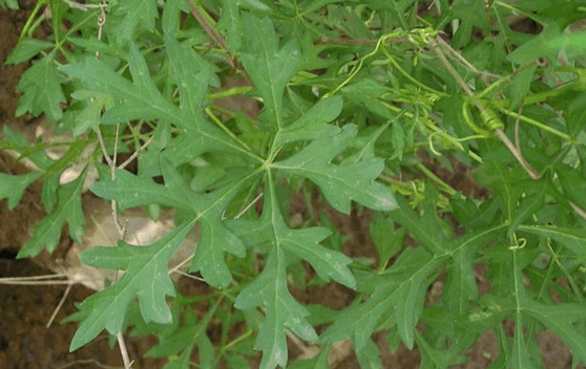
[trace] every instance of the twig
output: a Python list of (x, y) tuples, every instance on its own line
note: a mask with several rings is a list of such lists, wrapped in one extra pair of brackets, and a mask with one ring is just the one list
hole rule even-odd
[(69, 294), (74, 283), (70, 282), (68, 286), (59, 303), (55, 309), (48, 322), (46, 325), (46, 328), (49, 328), (56, 317), (58, 313), (65, 301), (68, 295)]
[[(188, 0), (188, 4), (191, 12), (194, 17), (199, 24), (203, 29), (209, 36), (214, 44), (221, 49), (229, 50), (226, 42), (216, 29), (211, 25), (192, 0)], [(223, 54), (229, 64), (232, 68), (237, 69), (236, 61), (229, 55)]]
[(123, 169), (128, 165), (135, 159), (137, 158), (139, 154), (147, 148), (153, 140), (154, 139), (154, 135), (153, 135), (137, 150), (125, 161), (120, 165), (119, 164), (118, 169)]
[(77, 360), (59, 367), (56, 369), (66, 369), (78, 364), (94, 364), (101, 368), (108, 369), (122, 369), (119, 367), (115, 367), (103, 364), (98, 361), (94, 359), (86, 359), (84, 360)]
[(262, 198), (263, 194), (264, 193), (261, 193), (249, 204), (238, 214), (234, 217), (234, 219), (238, 219), (244, 214), (257, 202)]
[(188, 278), (190, 278), (198, 281), (205, 282), (206, 282), (205, 279), (195, 276), (189, 274), (179, 270), (174, 270), (175, 273), (179, 274)]
[(91, 9), (102, 9), (102, 10), (109, 5), (108, 3), (96, 4), (83, 4), (79, 3), (69, 0), (62, 0), (72, 8), (78, 9), (83, 11), (87, 11)]
[(474, 73), (484, 76), (494, 78), (501, 78), (501, 76), (491, 73), (479, 70), (459, 53), (455, 50), (446, 42), (440, 37), (437, 38), (438, 43), (444, 47), (457, 59), (461, 62), (464, 67)]
[(122, 355), (124, 366), (125, 369), (133, 368), (132, 367), (133, 362), (131, 362), (129, 358), (129, 357), (122, 332), (118, 332), (117, 334), (117, 338), (120, 350)]

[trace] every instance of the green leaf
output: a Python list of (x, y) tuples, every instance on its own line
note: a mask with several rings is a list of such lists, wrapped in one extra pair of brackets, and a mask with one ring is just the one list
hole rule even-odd
[(356, 355), (361, 368), (366, 369), (382, 369), (383, 367), (382, 363), (380, 359), (380, 351), (376, 344), (372, 340), (368, 340), (365, 347), (363, 349), (356, 352)]
[(87, 315), (82, 321), (70, 345), (71, 352), (93, 340), (103, 329), (107, 329), (110, 334), (116, 334), (122, 330), (127, 308), (134, 297), (138, 296), (142, 315), (145, 322), (168, 323), (171, 319), (171, 312), (165, 300), (165, 296), (175, 296), (175, 290), (171, 279), (168, 274), (168, 263), (173, 254), (185, 239), (194, 226), (194, 222), (189, 222), (178, 227), (159, 240), (148, 246), (133, 246), (123, 241), (119, 241), (118, 247), (94, 247), (83, 252), (79, 257), (83, 263), (97, 268), (115, 270), (122, 270), (126, 272), (118, 281), (86, 299), (78, 308)]
[(564, 166), (559, 166), (555, 168), (558, 175), (560, 183), (567, 198), (573, 202), (579, 207), (586, 210), (586, 177), (580, 171)]
[(375, 158), (355, 163), (343, 165), (335, 165), (330, 163), (332, 159), (347, 147), (348, 140), (355, 137), (357, 132), (356, 125), (345, 125), (339, 134), (329, 138), (315, 140), (301, 151), (290, 158), (272, 165), (274, 168), (307, 178), (317, 184), (330, 204), (339, 211), (349, 215), (352, 200), (376, 210), (387, 211), (395, 209), (397, 205), (393, 194), (387, 187), (375, 181), (382, 171), (384, 166), (383, 159)]
[(582, 259), (586, 261), (586, 231), (582, 229), (575, 229), (552, 226), (536, 225), (520, 225), (517, 230), (526, 232), (540, 236), (550, 238), (556, 241), (561, 245), (567, 248)]
[(0, 173), (0, 199), (8, 198), (8, 206), (9, 210), (13, 210), (20, 201), (27, 187), (39, 177), (41, 173), (39, 172), (32, 172), (24, 175), (11, 175)]
[(277, 132), (273, 145), (278, 148), (288, 143), (304, 140), (312, 140), (334, 136), (340, 132), (340, 128), (336, 126), (325, 124), (335, 119), (341, 113), (343, 102), (339, 96), (333, 97), (321, 100), (316, 104), (301, 117), (294, 122)]
[(513, 111), (517, 111), (521, 103), (529, 91), (533, 77), (533, 75), (537, 67), (535, 64), (523, 69), (515, 76), (511, 89), (512, 100), (509, 109)]
[[(566, 315), (559, 312), (566, 312), (564, 304), (554, 305), (549, 306), (527, 299), (523, 299), (521, 303), (523, 312), (535, 318), (545, 325), (550, 330), (560, 337), (572, 353), (573, 361), (572, 367), (576, 367), (579, 362), (586, 363), (586, 336), (584, 336), (583, 331), (574, 327), (571, 320), (567, 319)], [(586, 305), (582, 304), (582, 309), (586, 309)], [(583, 315), (581, 321), (586, 320)]]
[(456, 365), (466, 363), (469, 359), (469, 358), (460, 354), (459, 352), (449, 348), (447, 349), (441, 349), (433, 347), (423, 338), (421, 334), (416, 333), (417, 339), (417, 343), (421, 353), (421, 362), (419, 367), (422, 369), (442, 369), (452, 367)]
[(55, 46), (55, 44), (45, 41), (32, 38), (26, 38), (18, 43), (16, 47), (6, 59), (5, 64), (18, 64), (29, 60), (38, 54), (42, 51)]
[(239, 294), (236, 300), (236, 306), (240, 309), (248, 309), (262, 305), (265, 307), (266, 317), (261, 327), (256, 341), (255, 348), (263, 350), (263, 357), (260, 368), (273, 368), (277, 365), (285, 366), (287, 361), (287, 351), (285, 330), (286, 326), (303, 339), (315, 342), (317, 336), (311, 325), (307, 322), (306, 317), (309, 313), (304, 307), (294, 300), (287, 290), (287, 278), (286, 274), (287, 252), (309, 261), (320, 277), (325, 280), (333, 279), (352, 288), (355, 286), (354, 278), (347, 266), (353, 261), (340, 253), (325, 248), (317, 243), (330, 234), (329, 230), (321, 227), (298, 230), (289, 229), (280, 212), (272, 177), (269, 173), (267, 180), (269, 194), (265, 201), (261, 223), (273, 226), (269, 232), (271, 245), (268, 258), (265, 268), (261, 274)]
[(19, 10), (19, 8), (17, 0), (0, 0), (0, 6), (1, 8), (5, 8), (7, 7), (13, 10)]
[(131, 41), (134, 37), (136, 29), (139, 25), (149, 31), (153, 31), (155, 27), (155, 22), (158, 15), (157, 3), (156, 0), (126, 0), (118, 3), (115, 14), (120, 16), (120, 20), (116, 26), (114, 34), (119, 44), (125, 44)]
[(284, 251), (281, 247), (275, 246), (272, 250), (260, 275), (239, 294), (234, 305), (240, 310), (251, 309), (263, 305), (265, 306), (265, 319), (261, 327), (255, 343), (255, 348), (264, 351), (260, 367), (262, 369), (272, 369), (279, 365), (286, 368), (288, 355), (285, 328), (290, 329), (301, 338), (310, 341), (317, 341), (317, 336), (312, 326), (307, 322), (305, 316), (310, 315), (308, 311), (291, 296), (287, 288), (286, 263)]
[(263, 99), (264, 104), (263, 119), (270, 127), (283, 128), (282, 113), (283, 92), (287, 84), (296, 73), (301, 59), (301, 54), (295, 40), (292, 40), (278, 50), (278, 39), (271, 19), (267, 17), (260, 19), (250, 14), (242, 14), (243, 19), (248, 35), (249, 44), (241, 57), (242, 63)]
[(390, 219), (384, 218), (378, 212), (374, 220), (370, 225), (370, 233), (377, 250), (379, 258), (379, 270), (384, 270), (390, 259), (402, 249), (404, 245), (405, 229), (403, 228), (395, 230), (395, 224)]
[(106, 200), (116, 200), (118, 205), (122, 211), (128, 208), (155, 203), (180, 208), (192, 210), (193, 206), (187, 199), (192, 198), (185, 193), (173, 193), (168, 186), (158, 184), (153, 181), (146, 178), (141, 178), (125, 170), (115, 170), (115, 180), (102, 180), (91, 185), (90, 190), (98, 196)]
[[(206, 121), (198, 110), (199, 108), (192, 99), (196, 98), (200, 83), (207, 86), (207, 81), (201, 79), (207, 74), (199, 72), (194, 79), (192, 66), (186, 69), (181, 61), (177, 61), (173, 71), (183, 93), (180, 99), (182, 103), (181, 109), (163, 97), (151, 79), (146, 61), (136, 46), (131, 45), (128, 60), (133, 83), (121, 76), (104, 63), (94, 57), (89, 57), (82, 63), (69, 64), (61, 67), (62, 71), (70, 76), (83, 82), (85, 86), (85, 90), (108, 95), (121, 102), (106, 112), (100, 119), (100, 124), (115, 124), (140, 119), (150, 120), (157, 119), (171, 123), (185, 132), (176, 139), (171, 149), (166, 151), (164, 156), (176, 166), (189, 161), (206, 152), (213, 151), (233, 152), (245, 157), (257, 159), (256, 156), (229, 137), (218, 128)], [(187, 51), (181, 51), (180, 47), (170, 42), (170, 53), (173, 59), (184, 58)], [(161, 173), (155, 168), (155, 173), (147, 173), (154, 176)]]
[(24, 93), (19, 100), (16, 112), (16, 116), (20, 116), (27, 112), (34, 116), (38, 116), (44, 113), (50, 121), (57, 122), (61, 120), (63, 113), (59, 104), (66, 102), (61, 86), (60, 78), (57, 70), (55, 66), (55, 50), (42, 59), (36, 62), (23, 74), (17, 87), (17, 91)]
[(255, 174), (242, 178), (234, 177), (234, 181), (222, 188), (208, 194), (198, 194), (192, 191), (187, 184), (173, 166), (168, 164), (162, 166), (162, 171), (165, 181), (165, 185), (159, 185), (149, 179), (138, 177), (126, 171), (115, 171), (115, 181), (108, 180), (95, 183), (89, 188), (97, 195), (108, 200), (115, 199), (122, 209), (156, 203), (186, 210), (194, 213), (193, 218), (200, 223), (201, 233), (195, 255), (191, 264), (190, 271), (200, 271), (208, 283), (215, 287), (226, 287), (232, 279), (231, 274), (224, 260), (224, 253), (228, 252), (239, 257), (243, 257), (245, 253), (245, 248), (241, 240), (232, 233), (222, 222), (222, 215), (229, 203), (238, 192)]
[(384, 314), (389, 315), (394, 313), (393, 320), (397, 323), (398, 334), (408, 348), (414, 347), (415, 327), (422, 309), (427, 286), (431, 283), (428, 278), (442, 263), (441, 259), (434, 258), (422, 248), (407, 248), (401, 255), (397, 261), (379, 277), (372, 281), (374, 292), (366, 302), (346, 308), (339, 316), (337, 320), (324, 333), (321, 338), (325, 342), (333, 342), (352, 337), (357, 352), (365, 347), (378, 322)]
[(81, 196), (83, 185), (87, 171), (84, 171), (77, 179), (60, 187), (57, 192), (57, 196), (58, 200), (57, 207), (53, 212), (40, 221), (32, 231), (33, 235), (25, 244), (18, 253), (17, 258), (21, 258), (38, 255), (45, 247), (50, 253), (54, 250), (58, 243), (61, 235), (62, 228), (66, 222), (69, 227), (69, 234), (74, 241), (81, 244), (83, 241), (85, 219), (82, 207)]
[(206, 330), (222, 299), (218, 299), (199, 322), (196, 322), (192, 312), (188, 310), (186, 313), (185, 322), (179, 329), (159, 336), (159, 343), (147, 351), (146, 355), (154, 357), (162, 357), (175, 355), (181, 353), (178, 359), (166, 365), (164, 368), (169, 369), (189, 369), (190, 365), (190, 360), (193, 349), (197, 345), (200, 356), (200, 367), (211, 369), (214, 361), (213, 358), (214, 349), (212, 343), (207, 335)]

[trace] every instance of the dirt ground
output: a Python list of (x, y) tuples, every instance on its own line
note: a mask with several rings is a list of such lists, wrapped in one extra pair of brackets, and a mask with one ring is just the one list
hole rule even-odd
[[(69, 343), (76, 329), (74, 323), (62, 324), (57, 322), (76, 311), (74, 303), (82, 301), (93, 292), (83, 286), (75, 285), (51, 327), (44, 328), (65, 292), (66, 286), (24, 286), (0, 285), (0, 369), (53, 369), (78, 368), (82, 369), (123, 367), (118, 349), (109, 347), (107, 334), (103, 333), (90, 344), (72, 353), (68, 352)], [(15, 261), (16, 253), (29, 236), (30, 230), (44, 215), (40, 200), (41, 185), (38, 181), (28, 188), (21, 202), (13, 212), (8, 211), (6, 200), (0, 201), (0, 277), (15, 277), (45, 275), (53, 273), (28, 259)], [(4, 66), (4, 61), (17, 42), (20, 31), (32, 7), (33, 2), (24, 2), (20, 11), (0, 10), (0, 125), (9, 124), (12, 128), (32, 132), (35, 128), (35, 120), (30, 117), (14, 118), (17, 96), (15, 89), (21, 74), (29, 65)], [(344, 252), (351, 257), (361, 256), (375, 258), (375, 250), (369, 234), (370, 213), (342, 215), (328, 208), (316, 196), (313, 210), (325, 209), (328, 216), (349, 240), (344, 245)], [(322, 303), (332, 308), (341, 309), (349, 305), (354, 296), (353, 292), (336, 283), (326, 287), (316, 287), (305, 290), (293, 289), (292, 293), (301, 303)], [(374, 338), (382, 352), (382, 360), (385, 368), (409, 369), (419, 368), (420, 356), (417, 349), (410, 351), (401, 346), (396, 353), (390, 353), (384, 334), (376, 334)], [(541, 334), (540, 344), (549, 369), (571, 368), (571, 355), (559, 339), (550, 334)], [(474, 369), (486, 368), (496, 357), (498, 350), (494, 336), (489, 332), (482, 336), (476, 345), (466, 353), (471, 356), (471, 361), (457, 368)], [(485, 193), (472, 180), (469, 171), (462, 167), (456, 176), (441, 170), (427, 159), (426, 166), (438, 169), (437, 174), (457, 189), (470, 194)], [(143, 358), (143, 353), (156, 342), (152, 339), (141, 339), (129, 338), (127, 344), (131, 358), (135, 360), (135, 368), (162, 368), (163, 361)], [(21, 165), (15, 164), (10, 156), (0, 150), (0, 172), (15, 174), (25, 173), (26, 169)], [(337, 369), (356, 369), (360, 367), (351, 347), (346, 347), (341, 354)], [(183, 293), (199, 293), (204, 286), (194, 284), (189, 280), (181, 280), (178, 286)], [(304, 208), (303, 201), (299, 200), (292, 205), (292, 211), (307, 215), (308, 210)], [(58, 252), (66, 249), (71, 242), (64, 231)], [(212, 338), (220, 328), (211, 326), (208, 332)], [(441, 289), (442, 283), (440, 279), (430, 290)], [(292, 356), (297, 355), (299, 350), (291, 343)], [(258, 367), (258, 362), (252, 361), (250, 367)], [(204, 305), (197, 308), (205, 309)]]

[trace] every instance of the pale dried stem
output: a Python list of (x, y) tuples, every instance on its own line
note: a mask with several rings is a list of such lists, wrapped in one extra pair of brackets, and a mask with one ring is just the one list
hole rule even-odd
[(234, 217), (234, 219), (238, 219), (244, 214), (257, 202), (262, 198), (263, 194), (264, 193), (261, 193), (249, 204), (238, 214)]
[(99, 367), (101, 368), (108, 369), (121, 369), (121, 367), (116, 367), (103, 364), (94, 359), (87, 359), (83, 360), (77, 360), (61, 366), (56, 369), (66, 369), (75, 366), (79, 364), (94, 364)]
[(125, 341), (122, 332), (118, 332), (117, 334), (117, 338), (119, 346), (122, 356), (125, 369), (129, 369), (132, 368), (132, 363), (130, 360), (125, 343)]
[(125, 161), (120, 165), (119, 164), (118, 169), (123, 169), (139, 156), (139, 154), (147, 148), (153, 140), (154, 139), (154, 135), (152, 135), (146, 142)]
[(479, 70), (459, 53), (455, 50), (446, 42), (440, 37), (437, 38), (438, 43), (449, 51), (451, 55), (459, 61), (463, 67), (467, 69), (476, 74), (487, 77), (494, 78), (500, 78), (501, 76), (487, 72)]
[(49, 328), (52, 324), (58, 313), (65, 301), (70, 292), (72, 287), (74, 283), (70, 282), (59, 303), (55, 309), (48, 322), (46, 325), (46, 328)]
[(12, 277), (0, 278), (0, 283), (1, 283), (10, 284), (5, 282), (19, 281), (35, 281), (47, 279), (54, 279), (62, 277), (67, 277), (67, 275), (63, 273), (59, 274), (45, 275), (38, 276), (16, 277)]
[(203, 282), (206, 282), (205, 279), (195, 276), (189, 274), (179, 270), (175, 270), (172, 272), (179, 274), (188, 278)]

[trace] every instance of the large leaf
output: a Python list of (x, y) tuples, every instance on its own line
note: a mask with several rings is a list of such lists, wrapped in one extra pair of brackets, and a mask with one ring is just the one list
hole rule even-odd
[(97, 195), (108, 200), (117, 200), (121, 208), (125, 208), (151, 204), (160, 204), (186, 210), (192, 212), (195, 220), (200, 222), (201, 231), (198, 247), (190, 268), (191, 271), (200, 271), (207, 282), (216, 287), (225, 287), (231, 282), (231, 274), (224, 260), (225, 251), (240, 257), (245, 255), (245, 248), (241, 240), (232, 233), (224, 224), (222, 220), (222, 215), (231, 200), (245, 184), (256, 175), (253, 173), (243, 178), (236, 177), (224, 187), (216, 191), (206, 194), (200, 194), (192, 191), (175, 168), (167, 163), (161, 167), (166, 185), (160, 185), (147, 178), (141, 178), (125, 171), (116, 171), (115, 180), (108, 180), (97, 182), (91, 186), (91, 190)]
[(342, 254), (319, 245), (318, 242), (329, 235), (330, 231), (322, 227), (299, 230), (288, 229), (280, 211), (272, 177), (269, 173), (267, 180), (269, 195), (265, 200), (263, 215), (259, 223), (265, 224), (272, 229), (268, 230), (270, 249), (266, 266), (262, 273), (238, 295), (236, 302), (236, 306), (241, 309), (247, 309), (263, 305), (267, 316), (262, 325), (256, 341), (256, 348), (263, 350), (263, 357), (260, 368), (273, 368), (277, 365), (285, 366), (287, 362), (287, 350), (285, 328), (289, 328), (303, 339), (313, 341), (317, 339), (317, 335), (305, 317), (309, 314), (306, 309), (294, 300), (287, 289), (286, 267), (288, 262), (287, 252), (309, 261), (320, 277), (326, 280), (332, 279), (353, 288), (355, 284), (354, 278), (347, 266), (352, 261)]
[(175, 290), (171, 279), (168, 274), (168, 263), (175, 251), (179, 247), (193, 227), (194, 222), (189, 222), (178, 227), (151, 245), (145, 246), (133, 246), (123, 241), (119, 241), (118, 247), (97, 247), (86, 250), (80, 256), (81, 261), (85, 264), (101, 269), (122, 270), (126, 272), (118, 281), (85, 300), (79, 307), (82, 313), (86, 314), (71, 342), (70, 349), (72, 351), (86, 344), (96, 337), (103, 329), (107, 329), (109, 333), (116, 334), (122, 330), (127, 307), (134, 297), (138, 296), (142, 315), (145, 322), (168, 323), (171, 319), (171, 312), (165, 300), (165, 296), (175, 296)]

